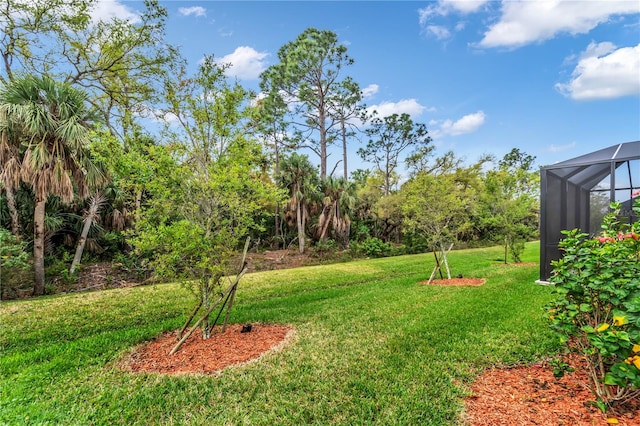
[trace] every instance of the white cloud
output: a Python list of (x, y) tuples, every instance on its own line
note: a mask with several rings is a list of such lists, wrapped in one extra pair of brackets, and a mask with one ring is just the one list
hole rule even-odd
[(441, 0), (436, 3), (419, 10), (418, 9), (420, 25), (426, 25), (431, 18), (435, 16), (446, 16), (452, 13), (458, 13), (467, 14), (476, 12), (482, 8), (490, 0)]
[(371, 97), (376, 94), (379, 90), (379, 86), (376, 84), (370, 84), (362, 90), (362, 94), (364, 98), (368, 98)]
[(420, 116), (426, 108), (418, 103), (418, 101), (414, 99), (408, 99), (397, 102), (384, 102), (380, 104), (371, 106), (366, 110), (370, 113), (375, 110), (381, 118), (395, 114), (400, 115), (404, 113), (408, 114), (413, 118)]
[(617, 48), (611, 43), (606, 42), (597, 44), (592, 42), (582, 55), (573, 73), (569, 82), (556, 84), (556, 89), (566, 96), (578, 100), (608, 99), (634, 95), (640, 95), (640, 43), (634, 47)]
[(451, 37), (451, 33), (447, 28), (443, 26), (433, 25), (427, 25), (426, 30), (427, 34), (433, 35), (439, 40), (446, 39), (450, 37)]
[(184, 16), (188, 16), (193, 15), (197, 17), (202, 17), (206, 16), (206, 9), (202, 7), (198, 6), (194, 6), (192, 7), (180, 7), (178, 10), (180, 14)]
[(598, 25), (607, 21), (614, 15), (640, 13), (640, 1), (587, 1), (538, 0), (534, 1), (502, 1), (502, 15), (499, 22), (490, 27), (479, 44), (482, 47), (517, 47), (550, 39), (560, 33), (579, 34), (587, 33)]
[(467, 23), (465, 21), (461, 21), (457, 23), (454, 28), (456, 32), (459, 32), (465, 29)]
[[(434, 36), (439, 40), (443, 40), (451, 38), (452, 34), (452, 30), (443, 25), (437, 25), (432, 22), (434, 18), (447, 16), (451, 14), (460, 14), (465, 15), (477, 12), (484, 8), (485, 4), (489, 3), (489, 0), (441, 0), (424, 8), (418, 10), (419, 22), (425, 34), (430, 36)], [(453, 31), (458, 32), (463, 30), (466, 24), (463, 20), (453, 25)]]
[(437, 128), (429, 131), (433, 138), (439, 138), (447, 135), (456, 136), (475, 132), (484, 124), (486, 116), (483, 111), (478, 111), (478, 112), (464, 116), (456, 121), (449, 119), (442, 121), (431, 120), (429, 124)]
[(577, 145), (575, 141), (568, 144), (557, 146), (559, 145), (553, 145), (553, 144), (548, 147), (549, 152), (560, 152), (568, 150), (573, 148)]
[(487, 3), (491, 0), (440, 0), (440, 4), (448, 8), (464, 14), (474, 13), (481, 9)]
[(139, 14), (117, 0), (99, 0), (95, 5), (90, 14), (93, 22), (104, 21), (108, 21), (114, 18), (125, 20), (134, 23), (140, 22), (140, 18)]
[(257, 79), (262, 72), (267, 68), (264, 60), (269, 54), (265, 52), (259, 52), (252, 48), (247, 46), (240, 46), (232, 53), (217, 59), (216, 62), (220, 64), (232, 64), (226, 71), (226, 74), (237, 78), (246, 80)]

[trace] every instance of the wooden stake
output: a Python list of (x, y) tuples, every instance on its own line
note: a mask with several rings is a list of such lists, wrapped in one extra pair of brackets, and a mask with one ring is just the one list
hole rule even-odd
[(198, 320), (181, 340), (174, 347), (169, 354), (170, 355), (174, 354), (198, 327), (204, 320), (218, 305), (233, 289), (247, 270), (245, 267), (241, 272), (236, 278), (235, 282), (230, 286), (225, 291), (216, 302), (209, 307), (203, 316), (201, 316)]
[[(234, 301), (237, 290), (237, 285), (232, 291), (224, 321), (222, 329), (223, 334), (225, 332), (230, 314)], [(246, 266), (246, 256), (248, 252), (249, 247), (250, 239), (251, 238), (247, 237), (244, 248), (241, 267), (243, 270)]]
[(181, 329), (179, 330), (178, 335), (178, 339), (182, 339), (182, 335), (201, 307), (203, 303), (201, 299), (200, 301), (187, 320)]
[[(226, 299), (222, 306), (221, 312), (232, 293), (235, 293), (239, 282), (242, 277), (248, 270), (246, 263), (246, 256), (248, 251), (250, 238), (247, 236), (243, 253), (241, 271), (236, 277), (235, 281), (223, 292), (218, 300), (208, 308), (204, 315), (200, 317), (196, 323), (192, 327), (185, 336), (183, 336), (170, 352), (169, 355), (173, 355), (182, 345), (205, 319), (209, 316), (222, 300), (226, 298)], [(229, 312), (228, 310), (226, 318), (228, 317)], [(192, 318), (188, 319), (190, 323)], [(198, 311), (196, 310), (193, 315)], [(226, 319), (225, 320), (225, 326), (226, 324)]]

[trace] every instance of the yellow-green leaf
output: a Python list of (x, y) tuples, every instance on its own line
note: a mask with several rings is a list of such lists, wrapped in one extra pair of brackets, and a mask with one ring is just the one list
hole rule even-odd
[(626, 316), (615, 316), (614, 314), (613, 318), (613, 322), (615, 326), (621, 326), (626, 324), (629, 322)]

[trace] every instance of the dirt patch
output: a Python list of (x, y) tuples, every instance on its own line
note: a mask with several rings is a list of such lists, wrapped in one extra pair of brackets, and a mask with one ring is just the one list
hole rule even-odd
[(260, 253), (247, 253), (247, 259), (250, 271), (276, 270), (281, 269), (286, 269), (317, 264), (319, 261), (309, 254), (310, 250), (308, 249), (306, 253), (301, 254), (296, 250), (284, 250), (270, 250)]
[(479, 286), (483, 285), (486, 281), (486, 279), (476, 278), (453, 278), (449, 279), (440, 279), (432, 280), (429, 284), (428, 280), (419, 282), (419, 284), (429, 285), (450, 286)]
[(477, 378), (472, 387), (473, 395), (465, 400), (465, 418), (470, 426), (519, 425), (564, 426), (579, 426), (608, 425), (607, 418), (616, 419), (611, 423), (627, 426), (640, 426), (640, 401), (632, 401), (624, 406), (618, 407), (618, 412), (604, 414), (591, 403), (595, 398), (587, 388), (587, 376), (580, 367), (583, 363), (578, 359), (571, 359), (570, 364), (576, 367), (576, 372), (568, 373), (561, 379), (554, 378), (552, 367), (546, 363), (541, 363), (530, 366), (500, 369), (490, 369)]
[(193, 333), (189, 338), (174, 355), (168, 355), (177, 342), (176, 332), (167, 332), (150, 342), (136, 348), (119, 364), (123, 369), (134, 372), (153, 372), (167, 374), (183, 374), (187, 373), (212, 374), (229, 366), (242, 364), (259, 358), (269, 351), (279, 348), (293, 335), (293, 328), (286, 325), (252, 324), (250, 332), (241, 333), (243, 325), (237, 324), (228, 326), (223, 334), (220, 327), (216, 327), (209, 339), (203, 340), (199, 330)]

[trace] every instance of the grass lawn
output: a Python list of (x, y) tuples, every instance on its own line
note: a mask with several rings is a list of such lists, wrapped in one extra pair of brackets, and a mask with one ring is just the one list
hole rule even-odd
[[(132, 425), (177, 424), (253, 425), (350, 424), (459, 425), (463, 398), (475, 376), (488, 366), (528, 363), (555, 352), (560, 347), (544, 320), (542, 306), (551, 298), (551, 289), (533, 284), (538, 277), (538, 266), (498, 266), (502, 247), (451, 252), (450, 259), (453, 274), (488, 279), (482, 287), (423, 286), (416, 282), (427, 279), (434, 263), (433, 255), (415, 255), (248, 274), (241, 283), (232, 315), (232, 322), (286, 323), (296, 327), (296, 337), (287, 348), (246, 366), (228, 369), (218, 376), (186, 376), (136, 375), (120, 371), (114, 366), (119, 357), (133, 346), (181, 326), (193, 304), (192, 296), (176, 283), (12, 302), (0, 303), (0, 424)], [(537, 263), (539, 245), (533, 242), (527, 246), (522, 260)]]

